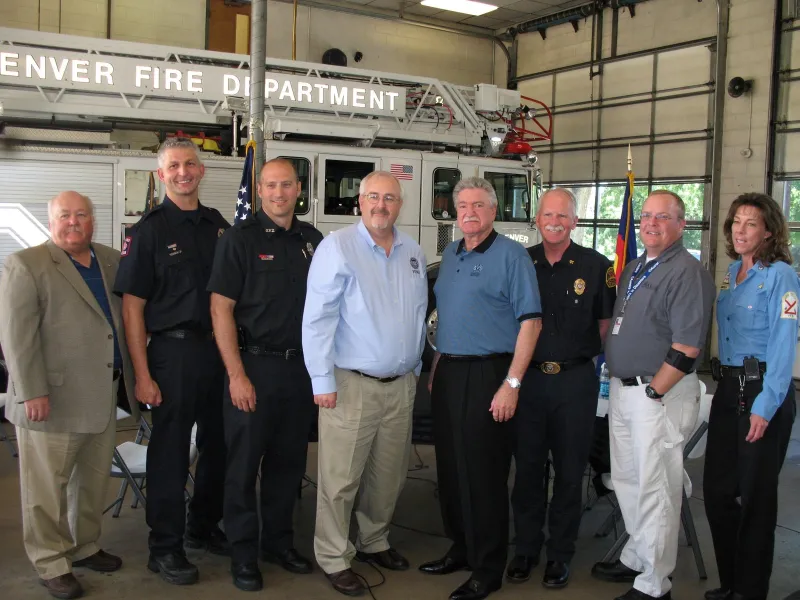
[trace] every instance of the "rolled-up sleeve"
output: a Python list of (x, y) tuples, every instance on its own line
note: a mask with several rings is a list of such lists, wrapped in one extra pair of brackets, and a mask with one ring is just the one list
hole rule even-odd
[(323, 240), (315, 252), (313, 260), (309, 270), (305, 305), (303, 314), (302, 337), (304, 358), (311, 380), (314, 394), (324, 394), (336, 392), (336, 383), (334, 374), (335, 354), (334, 337), (340, 321), (340, 304), (347, 280), (346, 265), (334, 239), (329, 237)]
[(755, 399), (751, 411), (769, 421), (775, 414), (787, 395), (792, 379), (793, 365), (796, 353), (798, 329), (798, 299), (800, 295), (800, 283), (796, 274), (791, 269), (781, 269), (777, 275), (771, 294), (768, 307), (769, 336), (766, 355), (767, 370), (764, 377), (762, 390)]
[(509, 291), (511, 304), (513, 308), (515, 316), (519, 322), (536, 318), (541, 318), (542, 314), (541, 301), (535, 267), (530, 257), (526, 252), (515, 258), (509, 268)]

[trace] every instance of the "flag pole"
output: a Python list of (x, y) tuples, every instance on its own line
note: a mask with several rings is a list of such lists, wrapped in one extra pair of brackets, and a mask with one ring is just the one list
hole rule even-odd
[(632, 172), (632, 161), (631, 146), (629, 143), (628, 147), (627, 158), (627, 170), (628, 172)]

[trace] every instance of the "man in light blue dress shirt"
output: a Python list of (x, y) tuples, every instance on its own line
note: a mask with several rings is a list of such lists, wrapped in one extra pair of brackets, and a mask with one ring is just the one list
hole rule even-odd
[[(359, 200), (362, 218), (358, 223), (332, 233), (317, 248), (309, 273), (302, 329), (304, 358), (312, 381), (315, 403), (319, 406), (318, 497), (314, 548), (317, 561), (336, 590), (347, 595), (363, 595), (365, 588), (349, 567), (358, 547), (359, 558), (393, 570), (406, 570), (409, 563), (388, 543), (388, 527), (406, 477), (411, 440), (413, 406), (425, 337), (424, 322), (427, 305), (426, 261), (419, 244), (393, 226), (402, 207), (401, 186), (395, 177), (385, 172), (373, 172), (361, 182)], [(355, 513), (359, 531), (355, 548), (348, 538), (350, 518), (358, 491)]]

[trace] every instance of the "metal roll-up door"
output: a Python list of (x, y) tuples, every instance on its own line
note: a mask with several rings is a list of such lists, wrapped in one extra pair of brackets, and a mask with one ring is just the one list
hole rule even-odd
[(228, 222), (232, 224), (236, 205), (237, 196), (242, 176), (242, 167), (239, 163), (234, 169), (207, 165), (204, 177), (200, 184), (199, 193), (200, 201), (203, 205), (217, 209)]
[(113, 167), (112, 163), (60, 161), (48, 157), (41, 159), (14, 159), (0, 158), (0, 214), (2, 218), (0, 225), (0, 265), (9, 254), (44, 241), (48, 235), (47, 202), (62, 191), (73, 190), (89, 197), (94, 204), (95, 218), (94, 241), (111, 246), (113, 227)]

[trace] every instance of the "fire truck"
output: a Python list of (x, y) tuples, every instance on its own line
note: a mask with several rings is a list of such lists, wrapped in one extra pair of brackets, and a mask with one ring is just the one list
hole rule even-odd
[[(9, 253), (48, 239), (46, 202), (61, 190), (73, 189), (89, 196), (95, 204), (95, 240), (120, 249), (126, 230), (138, 221), (149, 199), (163, 197), (154, 151), (167, 135), (189, 135), (204, 149), (215, 146), (212, 138), (224, 139), (225, 150), (201, 153), (207, 171), (200, 187), (200, 201), (233, 219), (244, 160), (236, 156), (243, 143), (241, 132), (253, 119), (264, 119), (266, 159), (284, 157), (295, 164), (303, 190), (296, 207), (297, 218), (311, 222), (325, 234), (358, 221), (358, 188), (362, 178), (374, 170), (390, 171), (400, 180), (404, 200), (397, 226), (419, 242), (429, 261), (429, 282), (434, 282), (442, 250), (459, 236), (451, 191), (461, 178), (480, 175), (493, 185), (498, 195), (497, 231), (529, 247), (539, 241), (533, 222), (533, 208), (542, 183), (533, 143), (549, 139), (553, 120), (545, 104), (490, 84), (459, 86), (438, 79), (297, 61), (266, 59), (264, 115), (249, 115), (249, 56), (21, 30), (0, 27), (0, 264)], [(436, 311), (429, 319), (433, 333)]]

